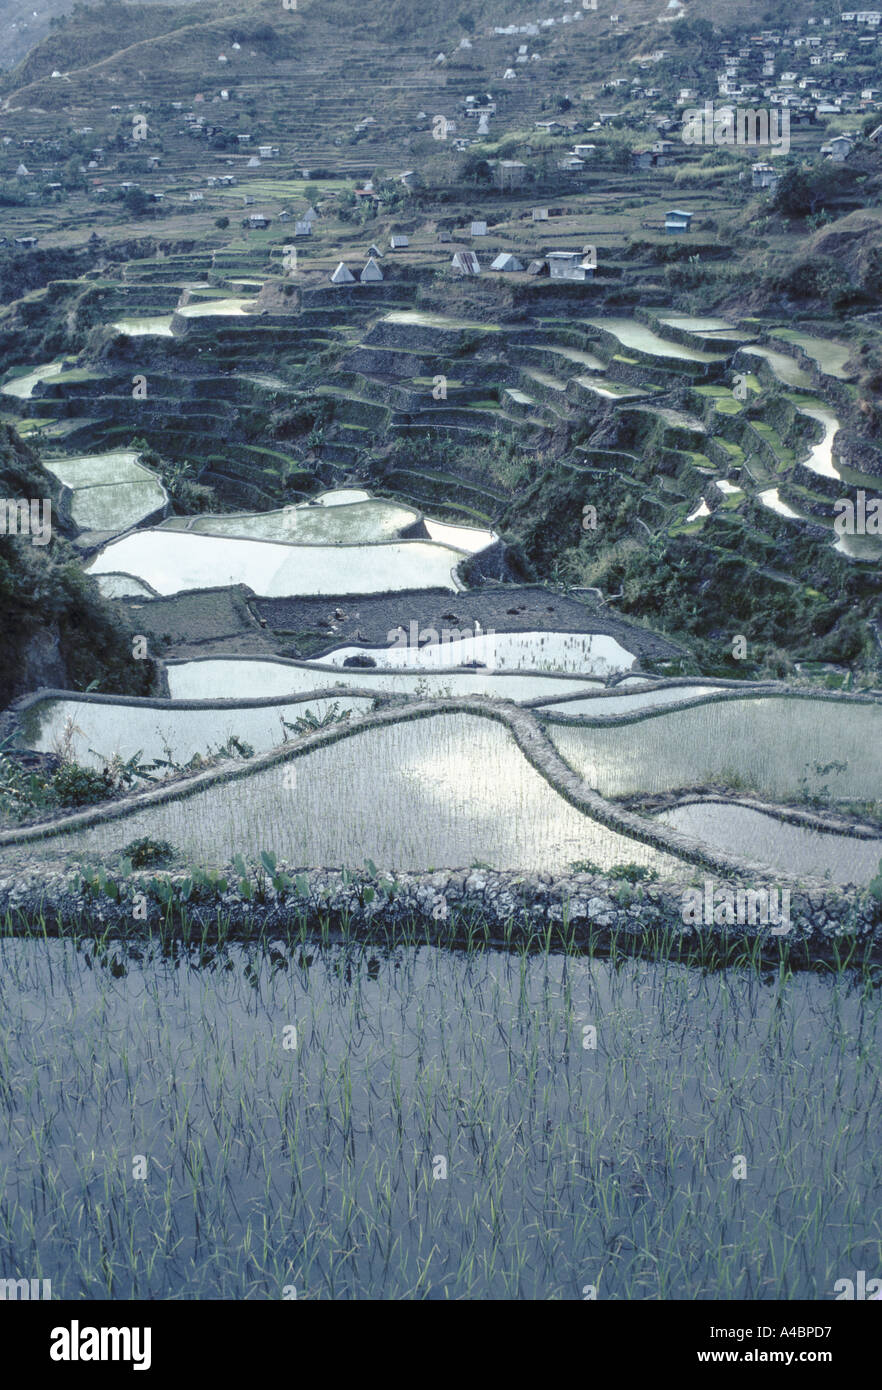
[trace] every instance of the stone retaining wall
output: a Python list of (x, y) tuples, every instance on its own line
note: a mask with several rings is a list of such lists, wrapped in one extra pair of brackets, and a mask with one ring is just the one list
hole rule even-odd
[[(660, 950), (666, 955), (706, 958), (709, 951), (732, 951), (776, 958), (782, 948), (792, 965), (870, 960), (882, 957), (882, 913), (877, 905), (823, 889), (793, 892), (786, 931), (776, 935), (771, 922), (732, 926), (683, 922), (686, 891), (707, 892), (701, 876), (675, 883), (628, 883), (585, 872), (562, 877), (464, 868), (423, 874), (347, 873), (337, 870), (298, 870), (277, 864), (272, 875), (262, 868), (248, 870), (247, 884), (231, 866), (224, 881), (210, 885), (185, 872), (139, 871), (121, 883), (99, 884), (76, 875), (39, 869), (0, 876), (0, 915), (12, 930), (37, 922), (50, 933), (72, 929), (89, 934), (151, 935), (163, 925), (178, 935), (185, 929), (198, 940), (222, 934), (237, 937), (344, 928), (357, 937), (378, 933), (446, 945), (486, 940), (512, 944), (532, 940), (550, 947), (566, 943), (602, 950)], [(718, 903), (726, 883), (708, 881)]]

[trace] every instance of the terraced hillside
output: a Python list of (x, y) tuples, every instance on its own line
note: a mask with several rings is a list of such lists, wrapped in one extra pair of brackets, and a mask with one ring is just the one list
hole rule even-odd
[[(495, 0), (453, 7), (304, 0), (78, 5), (37, 0), (0, 19), (0, 618), (7, 659), (0, 673), (0, 1294), (151, 1302), (158, 1342), (164, 1300), (226, 1300), (229, 1338), (190, 1337), (203, 1378), (215, 1351), (256, 1345), (237, 1321), (248, 1302), (314, 1299), (603, 1299), (652, 1305), (725, 1299), (733, 1336), (739, 1301), (876, 1297), (882, 1181), (878, 1131), (882, 886), (882, 45), (876, 22), (814, 0), (783, 16), (760, 0), (631, 0), (617, 12), (585, 3), (556, 14)], [(679, 1310), (676, 1336), (629, 1338), (629, 1359), (696, 1348)], [(852, 1318), (834, 1349), (838, 1372), (857, 1339)]]

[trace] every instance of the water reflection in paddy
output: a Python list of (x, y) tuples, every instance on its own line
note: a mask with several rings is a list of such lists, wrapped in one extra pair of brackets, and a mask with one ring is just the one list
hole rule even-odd
[(660, 814), (658, 820), (715, 848), (779, 869), (790, 876), (828, 876), (836, 883), (865, 885), (877, 874), (882, 858), (882, 839), (867, 840), (828, 833), (783, 821), (744, 806), (704, 802), (682, 805)]

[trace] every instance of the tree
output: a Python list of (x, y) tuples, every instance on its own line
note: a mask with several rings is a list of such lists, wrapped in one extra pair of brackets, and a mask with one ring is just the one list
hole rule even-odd
[(64, 165), (60, 180), (66, 189), (73, 189), (85, 187), (85, 179), (82, 173), (80, 161), (77, 156), (72, 156)]
[(826, 163), (819, 167), (793, 165), (785, 170), (775, 190), (772, 202), (774, 210), (786, 216), (803, 217), (815, 213), (834, 202), (854, 185), (855, 171)]
[(123, 201), (126, 211), (133, 217), (145, 216), (153, 206), (148, 195), (143, 189), (136, 187), (126, 191)]
[(695, 45), (703, 52), (711, 49), (714, 45), (714, 32), (713, 25), (705, 19), (698, 18), (693, 20), (685, 19), (678, 21), (672, 30), (672, 37), (677, 45)]
[(487, 160), (473, 154), (468, 154), (462, 161), (457, 171), (457, 182), (489, 183), (492, 179), (492, 169)]

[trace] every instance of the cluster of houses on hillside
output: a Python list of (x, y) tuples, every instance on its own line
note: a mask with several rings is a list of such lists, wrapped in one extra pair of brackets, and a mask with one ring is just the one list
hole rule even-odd
[[(835, 117), (882, 111), (882, 87), (854, 84), (853, 70), (856, 64), (882, 61), (882, 11), (843, 11), (838, 18), (809, 17), (788, 27), (763, 29), (744, 38), (738, 46), (721, 39), (716, 55), (718, 97), (752, 107), (763, 103), (788, 110), (791, 126), (822, 124)], [(615, 73), (600, 85), (600, 99), (609, 92), (622, 97), (628, 119), (644, 119), (657, 128), (658, 139), (631, 149), (631, 165), (636, 171), (660, 168), (690, 156), (680, 136), (678, 113), (670, 111), (670, 97), (661, 86), (647, 85), (644, 77)], [(600, 111), (594, 122), (549, 118), (535, 121), (536, 129), (554, 135), (599, 129), (617, 120), (624, 111)], [(556, 24), (569, 24), (589, 16), (577, 11), (553, 19), (494, 27), (487, 35), (535, 38)], [(588, 171), (598, 147), (589, 140), (576, 143), (556, 161), (560, 171), (573, 175)], [(463, 115), (478, 120), (477, 137), (487, 133), (487, 122), (497, 111), (491, 93), (482, 99), (469, 95), (460, 106)], [(640, 74), (649, 72), (671, 55), (667, 49), (656, 49), (630, 58)], [(821, 152), (834, 161), (847, 157), (846, 141), (855, 137), (840, 132)], [(503, 186), (517, 187), (524, 179), (523, 166), (515, 162), (510, 171), (496, 165)], [(704, 101), (708, 93), (683, 88), (675, 105), (681, 108)], [(513, 60), (516, 66), (540, 58), (521, 42)], [(676, 20), (684, 7), (674, 0), (665, 19)], [(465, 136), (455, 141), (457, 148), (464, 149), (474, 142)], [(502, 79), (514, 80), (515, 68), (507, 68)]]
[[(882, 91), (874, 87), (850, 87), (849, 74), (853, 65), (872, 59), (877, 62), (882, 52), (882, 30), (878, 30), (882, 11), (843, 12), (839, 21), (850, 26), (844, 33), (829, 20), (807, 19), (805, 26), (784, 31), (775, 29), (763, 30), (737, 49), (722, 44), (718, 54), (717, 86), (720, 96), (750, 104), (758, 100), (791, 109), (791, 120), (799, 114), (804, 120), (819, 120), (830, 116), (874, 111), (882, 106)], [(867, 32), (856, 32), (859, 25)]]
[[(876, 112), (882, 128), (882, 10), (841, 11), (837, 16), (802, 16), (797, 8), (792, 23), (761, 29), (738, 40), (719, 37), (712, 56), (716, 118), (743, 107), (780, 108), (793, 128), (819, 126)], [(649, 45), (627, 61), (627, 71), (611, 71), (597, 89), (597, 117), (578, 120), (574, 110), (531, 120), (538, 135), (568, 137), (554, 146), (555, 167), (576, 181), (596, 164), (601, 147), (591, 132), (610, 128), (624, 113), (630, 122), (645, 122), (650, 134), (629, 151), (633, 171), (651, 171), (696, 158), (683, 136), (683, 111), (703, 104), (711, 93), (675, 84), (666, 65), (673, 51)], [(493, 63), (511, 62), (499, 78), (511, 83), (545, 58), (549, 36), (570, 25), (579, 26), (583, 42), (598, 4), (582, 0), (559, 16), (497, 26), (459, 41), (459, 52), (492, 41)], [(281, 162), (282, 147), (254, 133), (212, 125), (212, 115), (237, 95), (231, 88), (217, 88), (159, 105), (181, 133), (204, 140), (218, 133), (226, 136), (228, 168), (255, 170), (267, 161)], [(509, 86), (498, 97), (476, 88), (476, 92), (458, 99), (450, 119), (419, 112), (418, 129), (427, 130), (443, 119), (443, 137), (461, 150), (487, 137), (491, 121), (498, 139), (499, 107), (514, 113), (517, 103)], [(9, 175), (49, 203), (66, 196), (60, 168), (40, 163), (44, 145), (22, 137), (7, 167)], [(103, 145), (83, 156), (82, 171), (96, 200), (115, 198), (139, 189), (155, 202), (166, 196), (131, 181), (110, 184), (111, 162)], [(526, 159), (549, 148), (547, 139), (532, 141), (525, 136), (521, 157), (492, 160), (493, 182), (504, 191), (524, 187), (530, 173)], [(199, 205), (205, 201), (205, 189), (228, 189), (236, 183), (235, 173), (207, 174), (191, 181), (202, 187), (168, 188), (168, 199)], [(757, 190), (773, 189), (779, 175), (773, 162), (765, 162), (776, 151), (762, 149), (750, 171), (737, 174)], [(858, 134), (839, 129), (820, 148), (820, 154), (836, 164), (849, 158)], [(315, 211), (304, 214), (279, 213), (281, 223), (294, 219), (294, 237), (311, 237)], [(271, 217), (251, 209), (255, 199), (245, 196), (245, 226), (256, 230), (270, 226)], [(148, 154), (141, 148), (150, 172), (174, 169), (174, 153)], [(150, 112), (149, 102), (110, 105), (111, 114)], [(370, 179), (354, 191), (357, 202), (379, 201)], [(404, 187), (414, 187), (420, 174), (410, 168), (395, 176)], [(668, 0), (665, 20), (676, 20), (684, 9), (681, 0)], [(360, 133), (377, 126), (375, 117), (366, 115), (354, 127)], [(684, 230), (669, 213), (665, 228), (673, 234)], [(880, 74), (878, 87), (865, 75), (873, 63)], [(84, 125), (75, 134), (87, 136), (92, 128)], [(620, 18), (613, 14), (600, 16), (605, 22)], [(623, 9), (622, 28), (631, 19)]]
[[(552, 250), (535, 257), (527, 263), (513, 252), (499, 251), (488, 264), (489, 271), (500, 274), (527, 274), (533, 276), (547, 275), (551, 280), (573, 283), (583, 283), (593, 280), (597, 262), (596, 247), (585, 246), (580, 250)], [(339, 286), (383, 281), (383, 275), (378, 264), (382, 254), (376, 246), (371, 246), (368, 261), (358, 276), (341, 260), (330, 277), (331, 283)], [(454, 251), (448, 268), (454, 275), (464, 277), (479, 277), (483, 269), (476, 250), (460, 248)], [(689, 232), (693, 213), (674, 208), (666, 214), (664, 226), (667, 233), (680, 234)], [(410, 237), (396, 232), (390, 237), (389, 252), (397, 252), (410, 248)], [(467, 230), (469, 235), (481, 237), (488, 235), (486, 222), (473, 222)], [(533, 208), (532, 218), (539, 222), (549, 220), (549, 208)], [(442, 243), (450, 239), (449, 233), (439, 232), (438, 239)]]

